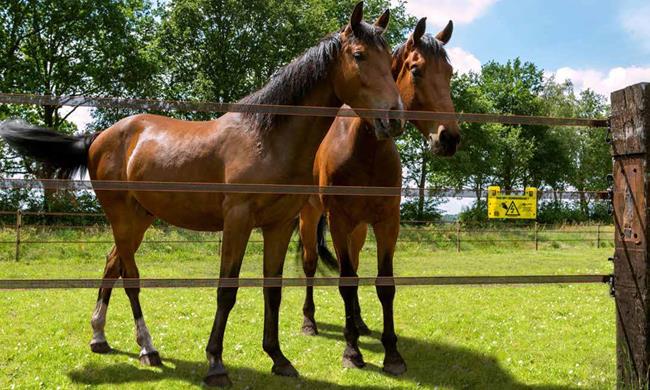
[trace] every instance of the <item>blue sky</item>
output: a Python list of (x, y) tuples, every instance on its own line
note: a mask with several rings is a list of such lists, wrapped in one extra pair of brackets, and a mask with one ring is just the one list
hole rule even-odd
[(547, 69), (555, 69), (563, 67), (592, 68), (603, 70), (619, 66), (650, 66), (650, 54), (639, 40), (626, 30), (619, 16), (627, 8), (619, 1), (602, 0), (598, 1), (590, 0), (545, 1), (531, 0), (501, 0), (490, 7), (483, 16), (472, 23), (458, 26), (455, 37), (455, 43), (482, 59), (494, 58), (501, 61), (518, 56), (534, 62)]
[(591, 88), (604, 95), (609, 95), (612, 91), (640, 81), (650, 81), (650, 0), (471, 0), (412, 0), (406, 3), (408, 11), (418, 17), (428, 16), (429, 31), (435, 33), (451, 18), (455, 23), (455, 30), (449, 49), (453, 64), (460, 71), (477, 70), (481, 64), (491, 60), (504, 61), (517, 57), (533, 62), (545, 70), (549, 74), (561, 79), (571, 78), (578, 89)]

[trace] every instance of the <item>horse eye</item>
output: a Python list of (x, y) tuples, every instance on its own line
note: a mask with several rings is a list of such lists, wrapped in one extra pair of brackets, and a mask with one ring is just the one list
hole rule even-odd
[(363, 59), (364, 57), (362, 52), (354, 52), (353, 55), (354, 59), (358, 61)]
[(410, 70), (413, 76), (421, 76), (421, 70), (416, 66), (412, 66)]

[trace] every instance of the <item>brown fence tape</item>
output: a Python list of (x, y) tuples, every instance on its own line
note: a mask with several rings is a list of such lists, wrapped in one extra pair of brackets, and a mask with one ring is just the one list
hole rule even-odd
[(297, 278), (206, 278), (178, 279), (4, 279), (0, 280), (0, 290), (66, 289), (109, 288), (203, 288), (230, 287), (293, 287), (320, 286), (324, 287), (345, 286), (433, 286), (460, 285), (506, 285), (606, 283), (611, 281), (611, 275), (536, 275), (514, 276), (439, 276), (417, 277), (339, 277)]
[[(327, 186), (305, 185), (229, 183), (185, 182), (133, 181), (101, 180), (92, 180), (28, 179), (0, 178), (0, 189), (47, 189), (54, 190), (137, 191), (192, 192), (229, 193), (284, 194), (313, 195), (370, 196), (397, 196), (414, 197), (420, 195), (420, 189), (409, 187), (402, 188), (396, 187), (348, 186)], [(424, 190), (425, 196), (430, 196), (454, 198), (476, 198), (476, 192), (468, 190), (442, 189), (429, 188)], [(608, 195), (606, 191), (577, 191), (573, 192), (564, 192), (557, 197), (564, 200), (578, 200), (581, 195), (596, 199), (607, 199)], [(553, 199), (553, 192), (541, 192), (537, 195), (539, 200)], [(481, 195), (487, 198), (487, 191), (483, 191)]]
[(124, 108), (148, 111), (178, 111), (220, 113), (229, 112), (252, 113), (268, 113), (272, 114), (329, 117), (353, 117), (360, 116), (370, 118), (382, 118), (412, 120), (444, 121), (457, 120), (462, 122), (481, 123), (496, 123), (522, 125), (560, 126), (572, 126), (604, 128), (608, 126), (608, 120), (585, 118), (561, 118), (530, 116), (463, 113), (448, 113), (417, 111), (405, 111), (370, 109), (358, 109), (306, 106), (268, 105), (229, 103), (156, 100), (148, 99), (134, 99), (109, 97), (63, 96), (0, 93), (0, 103), (11, 104), (57, 106), (77, 106), (104, 108)]

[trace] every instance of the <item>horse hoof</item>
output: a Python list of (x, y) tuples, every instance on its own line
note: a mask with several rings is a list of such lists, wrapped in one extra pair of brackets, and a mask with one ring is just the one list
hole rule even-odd
[(291, 363), (288, 362), (283, 364), (278, 365), (274, 364), (272, 368), (272, 373), (279, 376), (292, 377), (297, 377), (299, 376), (298, 372), (293, 366)]
[(158, 352), (155, 351), (150, 353), (146, 354), (140, 356), (139, 360), (142, 365), (151, 366), (162, 366), (162, 362), (160, 356)]
[(318, 334), (317, 326), (315, 320), (306, 316), (305, 316), (303, 321), (302, 328), (302, 333), (309, 336), (313, 336)]
[(217, 375), (209, 375), (204, 378), (204, 384), (208, 387), (217, 387), (224, 388), (232, 386), (232, 383), (227, 374), (221, 374)]
[(302, 333), (305, 335), (309, 336), (313, 336), (318, 335), (318, 331), (316, 326), (314, 325), (303, 325), (302, 328)]
[(407, 370), (407, 368), (405, 362), (401, 358), (395, 361), (387, 362), (385, 360), (384, 364), (383, 371), (391, 375), (398, 376), (404, 374)]
[(90, 345), (91, 350), (93, 353), (104, 354), (110, 353), (112, 350), (108, 343), (105, 341), (102, 342), (92, 343)]
[(361, 368), (365, 367), (365, 363), (362, 356), (360, 352), (356, 351), (352, 351), (349, 354), (347, 350), (343, 355), (342, 364), (344, 368)]
[(359, 335), (368, 336), (366, 335), (371, 335), (371, 331), (368, 327), (367, 325), (363, 324), (362, 325), (358, 325), (357, 328)]

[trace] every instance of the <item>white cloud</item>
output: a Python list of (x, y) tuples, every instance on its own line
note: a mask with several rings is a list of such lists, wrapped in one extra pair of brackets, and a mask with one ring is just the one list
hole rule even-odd
[(592, 69), (575, 69), (568, 67), (563, 67), (552, 73), (555, 77), (556, 81), (561, 82), (568, 79), (572, 81), (577, 91), (581, 91), (589, 88), (600, 94), (605, 95), (608, 99), (612, 92), (636, 83), (650, 81), (650, 67), (618, 67), (610, 69), (607, 73)]
[(481, 64), (480, 60), (470, 53), (459, 47), (450, 47), (452, 48), (447, 48), (447, 52), (454, 70), (462, 74), (472, 71), (476, 73), (480, 73), (481, 69)]
[(437, 28), (442, 27), (450, 20), (458, 24), (467, 24), (482, 16), (487, 9), (499, 0), (407, 0), (406, 4), (406, 8), (409, 13), (418, 18), (427, 17), (427, 21), (429, 25)]
[(643, 2), (627, 2), (626, 7), (623, 7), (619, 15), (619, 20), (624, 30), (640, 43), (643, 48), (650, 51), (650, 4), (645, 1)]
[[(92, 117), (93, 108), (87, 107), (78, 107), (66, 120), (75, 124), (79, 130), (84, 130), (88, 124), (92, 122), (93, 118)], [(69, 113), (74, 107), (70, 106), (63, 106), (60, 110), (59, 114), (62, 118)]]

